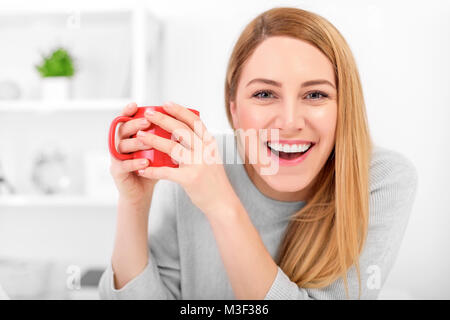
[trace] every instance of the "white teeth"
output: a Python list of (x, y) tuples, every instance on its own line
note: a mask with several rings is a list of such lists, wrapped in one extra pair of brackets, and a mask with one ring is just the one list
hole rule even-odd
[(268, 146), (272, 149), (276, 151), (280, 151), (288, 153), (304, 152), (308, 150), (311, 146), (312, 145), (311, 143), (307, 144), (285, 144), (273, 143), (268, 142)]

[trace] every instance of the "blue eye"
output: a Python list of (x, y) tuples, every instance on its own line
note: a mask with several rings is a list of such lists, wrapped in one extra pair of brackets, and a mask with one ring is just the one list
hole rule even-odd
[[(309, 93), (308, 92), (307, 97), (311, 95), (316, 94), (320, 95), (324, 98), (327, 98), (328, 96), (328, 95), (322, 92), (318, 91), (314, 91)], [(312, 100), (320, 100), (318, 99), (313, 99), (315, 98), (311, 99)]]
[[(274, 94), (272, 91), (268, 90), (261, 90), (257, 92), (252, 96), (258, 99), (262, 99), (263, 100), (269, 98), (274, 98)], [(318, 100), (323, 99), (328, 97), (328, 94), (325, 93), (320, 91), (313, 91), (309, 93), (308, 93), (306, 97), (310, 97), (309, 100)]]
[(272, 95), (273, 98), (273, 92), (266, 90), (262, 90), (257, 92), (252, 96), (257, 98), (260, 99), (264, 99), (266, 98), (259, 96), (262, 94), (267, 94)]

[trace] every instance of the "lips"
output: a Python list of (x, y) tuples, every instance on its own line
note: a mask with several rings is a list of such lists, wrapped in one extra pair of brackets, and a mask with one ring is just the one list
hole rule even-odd
[[(265, 142), (266, 147), (268, 151), (269, 156), (278, 160), (280, 165), (287, 166), (291, 166), (296, 165), (302, 162), (309, 154), (315, 145), (315, 143), (311, 141), (300, 140), (278, 140), (276, 143), (269, 141)], [(270, 142), (271, 145), (279, 143), (285, 145), (293, 145), (298, 144), (298, 141), (300, 141), (299, 145), (300, 144), (311, 144), (307, 150), (303, 152), (290, 152), (278, 151), (271, 148), (268, 144)], [(279, 144), (277, 147), (279, 148)], [(288, 143), (285, 142), (288, 141)]]
[[(271, 144), (267, 143), (266, 146), (270, 151), (279, 157), (285, 159), (292, 159), (302, 155), (302, 154), (306, 153), (309, 149), (313, 147), (312, 143), (308, 149), (305, 149), (307, 150), (297, 148), (298, 144), (293, 144), (291, 145), (293, 149), (292, 149), (288, 147), (286, 149), (287, 144), (283, 144), (284, 147), (285, 145), (285, 149), (281, 148), (279, 144)], [(304, 150), (305, 151), (298, 151), (300, 150)]]
[(285, 139), (271, 140), (270, 139), (264, 142), (267, 144), (268, 142), (273, 143), (290, 144), (315, 144), (315, 142), (306, 140), (287, 140)]

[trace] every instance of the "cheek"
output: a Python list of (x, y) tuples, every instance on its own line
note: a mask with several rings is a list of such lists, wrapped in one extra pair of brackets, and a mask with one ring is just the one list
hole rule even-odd
[(334, 145), (336, 125), (337, 119), (337, 109), (335, 105), (334, 105), (321, 109), (317, 109), (310, 113), (310, 124), (313, 131), (315, 131), (319, 139), (319, 142), (323, 144), (322, 148), (330, 145)]
[(268, 118), (266, 114), (260, 110), (255, 110), (257, 109), (251, 106), (245, 106), (247, 107), (240, 108), (237, 113), (237, 120), (241, 129), (247, 129), (252, 128), (257, 129), (266, 127), (268, 122)]
[(251, 106), (247, 106), (240, 108), (236, 114), (238, 125), (236, 128), (242, 146), (245, 146), (243, 151), (246, 157), (254, 160), (249, 160), (252, 165), (258, 166), (254, 161), (261, 162), (260, 152), (267, 152), (265, 146), (263, 150), (259, 142), (261, 132), (260, 129), (267, 129), (270, 123), (270, 116), (261, 110)]

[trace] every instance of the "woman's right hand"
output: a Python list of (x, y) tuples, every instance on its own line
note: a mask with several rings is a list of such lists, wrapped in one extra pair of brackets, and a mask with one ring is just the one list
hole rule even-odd
[[(136, 172), (141, 169), (145, 169), (148, 165), (148, 159), (118, 160), (111, 155), (111, 162), (110, 171), (120, 195), (121, 199), (134, 204), (140, 204), (145, 201), (149, 201), (157, 180), (153, 180), (139, 176)], [(130, 137), (136, 134), (138, 130), (146, 130), (151, 124), (144, 118), (138, 118), (123, 123), (119, 126), (118, 133), (119, 141), (117, 147), (118, 153), (128, 153), (148, 149), (141, 141), (135, 138)], [(129, 103), (123, 110), (121, 115), (132, 117), (137, 111), (137, 107), (136, 103)]]

